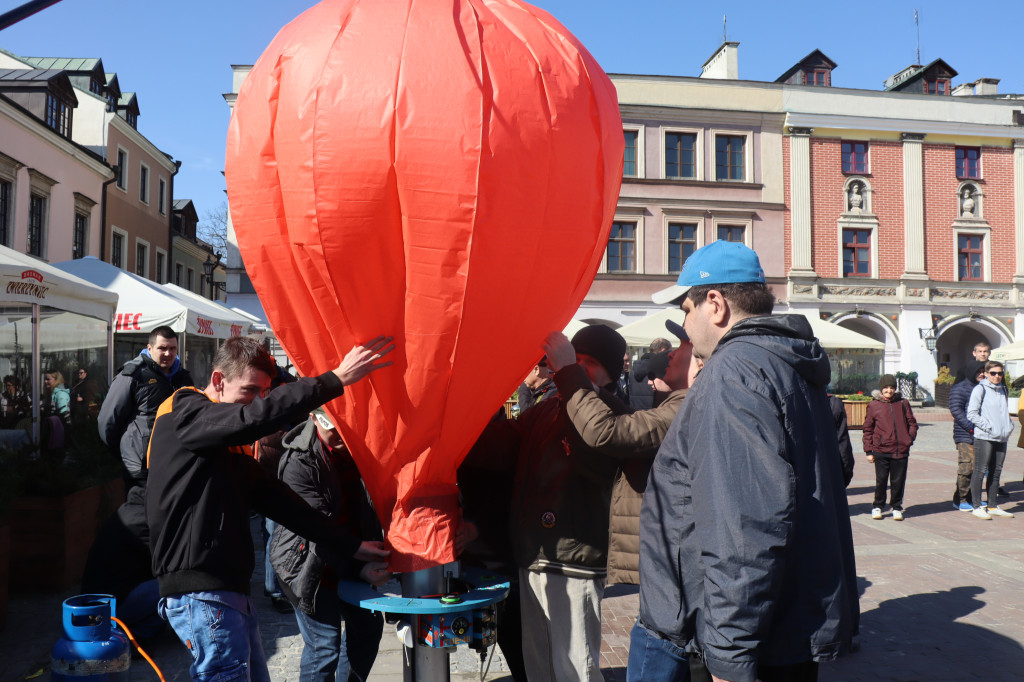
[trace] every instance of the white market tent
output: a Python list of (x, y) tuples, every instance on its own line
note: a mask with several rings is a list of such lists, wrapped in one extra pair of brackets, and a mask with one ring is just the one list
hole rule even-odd
[(589, 326), (587, 323), (577, 319), (572, 319), (563, 330), (564, 335), (571, 339), (578, 331), (587, 326)]
[(811, 315), (805, 315), (811, 326), (813, 333), (818, 339), (822, 347), (827, 350), (846, 349), (883, 350), (885, 346), (884, 342), (878, 341), (872, 338), (836, 324), (821, 319)]
[(648, 346), (657, 338), (667, 338), (675, 347), (678, 341), (665, 327), (666, 320), (671, 320), (682, 325), (685, 316), (681, 309), (676, 307), (662, 309), (621, 327), (616, 331), (623, 336), (628, 346)]
[(197, 301), (185, 296), (176, 295), (166, 287), (92, 257), (79, 259), (55, 264), (58, 269), (75, 275), (95, 285), (116, 293), (118, 297), (116, 332), (144, 334), (159, 326), (166, 325), (178, 333), (192, 334), (206, 338), (225, 339), (232, 336), (232, 325), (239, 325), (241, 318), (222, 306), (220, 311), (202, 300)]
[[(207, 298), (171, 283), (167, 283), (161, 286), (173, 296), (187, 304), (205, 319), (216, 320), (218, 324), (223, 323), (228, 323), (228, 336), (245, 336), (251, 333), (252, 322), (248, 317), (213, 300)], [(227, 338), (219, 335), (215, 338)]]
[(1010, 362), (1024, 360), (1024, 339), (993, 349), (990, 355), (990, 359), (1001, 362)]
[[(40, 396), (40, 329), (41, 307), (57, 309), (64, 312), (50, 318), (45, 325), (48, 348), (52, 343), (55, 349), (67, 344), (68, 339), (50, 338), (65, 333), (74, 335), (77, 324), (72, 314), (101, 320), (107, 327), (108, 349), (108, 371), (112, 363), (112, 323), (119, 300), (117, 294), (34, 258), (0, 245), (0, 288), (4, 293), (0, 306), (6, 313), (0, 316), (0, 339), (5, 339), (7, 331), (11, 333), (10, 349), (14, 348), (14, 335), (20, 318), (31, 322), (31, 366), (32, 396)], [(33, 400), (33, 442), (39, 443), (39, 400)], [(19, 313), (19, 309), (25, 312), (25, 306), (31, 306), (31, 313), (27, 315)]]
[[(682, 325), (685, 315), (678, 307), (663, 309), (622, 327), (617, 330), (623, 337), (629, 346), (647, 346), (657, 337), (667, 338), (675, 344), (675, 340), (665, 327), (665, 320), (671, 320)], [(885, 348), (884, 343), (836, 324), (825, 321), (811, 315), (805, 315), (811, 326), (813, 333), (819, 340), (821, 346), (827, 350), (846, 349), (863, 349), (880, 350)]]

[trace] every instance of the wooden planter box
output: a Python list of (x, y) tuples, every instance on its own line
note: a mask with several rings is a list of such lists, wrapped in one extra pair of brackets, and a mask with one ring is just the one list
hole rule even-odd
[(843, 404), (846, 411), (847, 417), (848, 428), (862, 428), (865, 420), (867, 406), (870, 401), (848, 401), (844, 400)]
[(0, 631), (3, 630), (6, 624), (9, 594), (10, 538), (10, 525), (7, 519), (0, 519)]
[(951, 386), (950, 384), (940, 384), (936, 383), (934, 388), (935, 406), (949, 409), (949, 401)]

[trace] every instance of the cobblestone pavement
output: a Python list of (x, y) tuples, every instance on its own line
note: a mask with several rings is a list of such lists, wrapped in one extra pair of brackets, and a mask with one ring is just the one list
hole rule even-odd
[[(860, 431), (851, 432), (858, 458), (854, 479), (848, 490), (862, 596), (860, 652), (835, 663), (822, 666), (820, 679), (824, 682), (894, 681), (905, 682), (980, 679), (996, 681), (1021, 679), (1024, 662), (1024, 484), (1021, 480), (1024, 455), (1015, 445), (1017, 433), (1012, 436), (1003, 479), (1011, 497), (999, 503), (1018, 517), (983, 521), (953, 509), (950, 503), (956, 466), (948, 411), (931, 408), (915, 410), (922, 427), (911, 456), (905, 500), (906, 520), (896, 524), (888, 514), (882, 522), (869, 519), (873, 486), (873, 469), (861, 456)], [(67, 595), (13, 595), (6, 628), (0, 635), (0, 682), (23, 680), (41, 670), (38, 680), (48, 679), (49, 648), (59, 636), (61, 599)], [(616, 585), (608, 590), (604, 603), (602, 666), (607, 681), (624, 681), (629, 635), (637, 610), (637, 588)], [(302, 645), (293, 616), (275, 613), (266, 599), (258, 598), (262, 632), (274, 681), (296, 680)], [(188, 654), (170, 632), (146, 647), (171, 682), (188, 680)], [(387, 627), (371, 682), (401, 681), (403, 650), (392, 629)], [(480, 680), (480, 663), (473, 651), (461, 650), (452, 660), (452, 680)], [(144, 660), (136, 658), (132, 665), (131, 680), (156, 680), (156, 676)], [(499, 653), (493, 658), (487, 680), (509, 680)], [(260, 573), (253, 581), (253, 594), (262, 594)]]

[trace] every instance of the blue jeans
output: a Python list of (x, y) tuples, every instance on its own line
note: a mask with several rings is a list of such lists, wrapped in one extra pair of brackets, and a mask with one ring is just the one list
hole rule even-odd
[(627, 682), (655, 681), (660, 682), (689, 682), (691, 678), (688, 657), (684, 651), (667, 639), (661, 638), (637, 621), (631, 632), (626, 677)]
[(256, 612), (251, 597), (239, 593), (224, 591), (179, 594), (161, 599), (157, 610), (167, 621), (192, 655), (191, 677), (194, 682), (232, 682), (236, 680), (259, 682), (271, 682), (261, 641)]
[(976, 438), (974, 446), (975, 452), (975, 465), (971, 481), (972, 504), (977, 508), (985, 506), (981, 502), (982, 481), (986, 468), (988, 472), (988, 496), (987, 507), (994, 507), (998, 506), (997, 497), (1001, 474), (1007, 450), (1007, 443), (992, 441)]
[(337, 599), (324, 596), (318, 603), (323, 612), (314, 617), (295, 608), (296, 619), (304, 644), (300, 662), (299, 682), (347, 682), (351, 680), (363, 681), (368, 678), (377, 654), (383, 629), (383, 617), (354, 605), (344, 604)]

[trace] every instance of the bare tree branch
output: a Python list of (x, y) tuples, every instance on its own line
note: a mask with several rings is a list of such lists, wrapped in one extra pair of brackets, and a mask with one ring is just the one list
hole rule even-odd
[(227, 254), (227, 226), (228, 208), (226, 202), (222, 202), (218, 207), (207, 211), (197, 227), (197, 237), (211, 245), (214, 249), (222, 254)]

